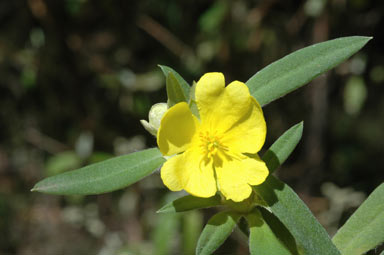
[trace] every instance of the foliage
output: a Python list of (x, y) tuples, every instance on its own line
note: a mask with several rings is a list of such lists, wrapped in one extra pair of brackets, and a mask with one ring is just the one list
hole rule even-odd
[[(263, 184), (254, 186), (255, 196), (238, 204), (218, 197), (206, 198), (187, 196), (177, 199), (161, 208), (158, 212), (178, 212), (220, 205), (228, 209), (214, 215), (204, 228), (197, 243), (196, 254), (211, 254), (223, 243), (243, 217), (247, 219), (249, 231), (242, 229), (249, 237), (251, 254), (285, 254), (289, 253), (294, 254), (362, 254), (384, 241), (382, 233), (382, 185), (376, 190), (341, 229), (332, 241), (325, 230), (298, 196), (289, 186), (270, 175)], [(253, 96), (261, 101), (264, 105), (304, 85), (310, 80), (345, 60), (365, 45), (372, 38), (362, 37), (346, 37), (317, 44), (295, 52), (256, 73), (247, 83)], [(123, 188), (145, 177), (164, 162), (156, 148), (112, 159), (74, 171), (47, 178), (36, 185), (33, 190), (55, 194), (95, 194)], [(303, 123), (299, 123), (284, 133), (270, 148), (264, 155), (263, 159), (272, 172), (286, 160), (300, 140), (303, 129)], [(172, 69), (162, 66), (167, 83), (168, 104), (171, 106), (179, 102), (192, 100), (184, 79)], [(101, 187), (95, 188), (92, 182), (99, 182)], [(360, 231), (364, 226), (366, 230)]]
[(379, 245), (383, 242), (384, 234), (384, 184), (382, 184), (376, 188), (358, 209), (338, 231), (336, 235), (333, 237), (333, 241), (342, 254), (349, 254), (354, 255), (363, 254)]

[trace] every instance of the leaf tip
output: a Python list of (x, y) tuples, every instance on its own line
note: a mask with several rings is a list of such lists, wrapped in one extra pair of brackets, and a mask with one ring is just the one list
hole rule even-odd
[(304, 127), (304, 121), (302, 121), (298, 123), (299, 128), (302, 130)]
[(298, 123), (293, 126), (292, 129), (294, 129), (300, 133), (301, 134), (302, 134), (304, 126), (304, 121), (302, 121)]
[(38, 187), (35, 185), (31, 190), (30, 188), (30, 192), (36, 192), (40, 191), (39, 187)]
[(363, 42), (362, 47), (366, 45), (369, 41), (373, 39), (373, 36), (359, 36), (359, 38), (361, 38)]
[(156, 211), (157, 214), (164, 213), (167, 211), (163, 209), (165, 208), (163, 207), (159, 209)]
[(175, 212), (169, 204), (164, 205), (163, 207), (156, 211), (156, 213), (166, 213)]
[(166, 69), (169, 68), (167, 66), (158, 64), (158, 66), (166, 77), (170, 71)]

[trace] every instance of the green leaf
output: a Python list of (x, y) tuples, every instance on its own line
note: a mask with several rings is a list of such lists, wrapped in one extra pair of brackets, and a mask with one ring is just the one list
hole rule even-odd
[(176, 104), (180, 102), (187, 102), (188, 100), (180, 84), (172, 72), (169, 72), (167, 77), (166, 80), (166, 88), (168, 99), (168, 106), (169, 108)]
[(262, 158), (266, 163), (270, 173), (273, 173), (288, 157), (292, 152), (300, 140), (302, 136), (303, 128), (303, 122), (300, 122), (292, 127), (279, 137), (263, 156)]
[(293, 236), (299, 246), (298, 248), (303, 250), (303, 254), (319, 254), (336, 255), (340, 254), (325, 230), (316, 219), (304, 203), (288, 185), (276, 179), (274, 176), (270, 175), (264, 183), (254, 187), (255, 190), (268, 205), (271, 212), (283, 223)]
[(349, 255), (356, 255), (363, 254), (371, 249), (384, 242), (384, 182), (371, 193), (371, 194), (356, 211), (338, 231), (333, 239), (334, 243), (338, 247), (342, 254)]
[(112, 191), (126, 187), (136, 182), (152, 173), (157, 168), (161, 166), (165, 161), (160, 152), (157, 148), (153, 148), (122, 156), (117, 157), (84, 167), (79, 169), (64, 173), (44, 179), (36, 184), (32, 190), (50, 194), (67, 195), (82, 194), (80, 195), (98, 194)]
[(46, 164), (45, 165), (45, 172), (46, 176), (50, 176), (62, 173), (71, 169), (76, 168), (81, 166), (81, 160), (77, 154), (73, 151), (64, 151), (53, 156), (48, 159)]
[(282, 222), (272, 213), (265, 208), (261, 207), (257, 208), (259, 209), (265, 222), (267, 223), (277, 238), (287, 247), (291, 254), (296, 255), (302, 254), (299, 250), (297, 246), (296, 242), (293, 236), (292, 235)]
[[(292, 189), (287, 185), (277, 180), (274, 176), (270, 175), (264, 183), (254, 187), (255, 190), (267, 204), (272, 213), (281, 221), (294, 237), (304, 254), (340, 254), (330, 239), (325, 230), (315, 218), (308, 208)], [(301, 137), (303, 128), (303, 122), (297, 124), (284, 133), (270, 148), (263, 157), (263, 159), (272, 173), (279, 165), (283, 163), (296, 146)]]
[(173, 243), (176, 236), (178, 227), (179, 227), (180, 223), (179, 215), (162, 214), (157, 217), (153, 233), (154, 255), (165, 255), (172, 254), (173, 249)]
[(220, 245), (224, 243), (224, 242), (232, 232), (234, 228), (240, 217), (240, 215), (235, 213), (227, 212), (220, 212), (212, 217), (204, 228), (200, 236), (196, 249), (196, 255), (211, 255)]
[(359, 50), (372, 38), (370, 37), (353, 36), (351, 37), (344, 37), (316, 44), (294, 52), (262, 69), (250, 78), (246, 83), (250, 89), (250, 93), (257, 99), (261, 106), (263, 106), (306, 84), (316, 77), (336, 66), (348, 58)]
[(187, 196), (182, 197), (175, 200), (170, 203), (167, 204), (157, 211), (157, 213), (169, 213), (182, 212), (191, 210), (196, 209), (207, 208), (219, 205), (221, 205), (221, 199), (219, 195), (207, 198), (195, 197), (191, 195), (187, 195)]
[(182, 215), (182, 227), (181, 231), (182, 235), (182, 252), (179, 254), (194, 254), (197, 245), (198, 239), (202, 230), (204, 221), (202, 212), (201, 211), (193, 210), (195, 211), (190, 211), (183, 214)]
[(193, 82), (193, 84), (190, 90), (189, 103), (189, 107), (191, 111), (196, 117), (200, 119), (199, 111), (198, 110), (197, 103), (195, 99), (195, 96), (196, 82)]
[(172, 73), (178, 82), (183, 92), (184, 98), (188, 99), (189, 98), (190, 90), (190, 85), (183, 79), (181, 75), (179, 75), (176, 71), (169, 67), (163, 65), (159, 65), (163, 73), (166, 78), (166, 80), (169, 75), (169, 73)]
[(291, 254), (289, 250), (285, 247), (275, 235), (275, 234), (269, 226), (263, 219), (259, 210), (255, 209), (254, 211), (246, 216), (250, 228), (249, 243), (250, 255), (284, 255)]
[(199, 18), (198, 23), (202, 30), (207, 33), (218, 33), (220, 29), (220, 26), (225, 18), (229, 8), (229, 2), (225, 1), (215, 1), (210, 8), (207, 9)]

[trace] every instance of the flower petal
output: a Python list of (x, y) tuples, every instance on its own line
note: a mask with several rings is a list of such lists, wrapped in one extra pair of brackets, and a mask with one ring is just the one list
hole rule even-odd
[(200, 124), (196, 117), (192, 114), (186, 102), (182, 102), (177, 104), (172, 107), (166, 112), (162, 118), (159, 129), (157, 135), (157, 141), (159, 148), (163, 155), (173, 155), (185, 151), (188, 147)]
[(222, 165), (215, 168), (218, 182), (218, 185), (221, 192), (226, 198), (226, 199), (230, 199), (236, 202), (239, 202), (249, 197), (252, 191), (251, 185), (257, 185), (263, 183), (268, 175), (269, 172), (265, 164), (262, 160), (257, 157), (254, 158), (246, 157), (241, 160), (233, 160), (225, 161)]
[(248, 112), (232, 126), (232, 128), (227, 131), (223, 137), (223, 142), (230, 150), (245, 153), (257, 153), (261, 149), (264, 144), (266, 135), (266, 125), (262, 110), (260, 106), (256, 100), (252, 97), (252, 102)]
[(232, 126), (247, 115), (252, 107), (253, 101), (248, 88), (245, 84), (238, 81), (234, 81), (225, 88), (225, 82), (223, 74), (219, 73), (207, 73), (197, 82), (195, 94), (196, 94), (196, 99), (202, 123), (204, 123), (204, 128), (213, 129), (222, 133), (233, 127)]
[(177, 155), (166, 161), (161, 170), (161, 177), (165, 185), (172, 191), (177, 191), (184, 189), (191, 194), (198, 197), (210, 197), (216, 194), (217, 188), (214, 176), (212, 163), (206, 164), (202, 159), (203, 157), (198, 149), (190, 149), (179, 155)]

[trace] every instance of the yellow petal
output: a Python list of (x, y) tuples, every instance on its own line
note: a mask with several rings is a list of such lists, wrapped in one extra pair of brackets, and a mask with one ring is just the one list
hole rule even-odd
[(245, 117), (249, 113), (253, 103), (248, 88), (245, 84), (238, 81), (233, 82), (226, 87), (224, 77), (221, 73), (207, 73), (197, 82), (195, 94), (198, 107), (202, 123), (203, 123), (205, 128), (210, 129), (214, 129), (220, 133), (224, 132), (231, 128), (236, 123)]
[(252, 189), (250, 185), (257, 185), (263, 183), (268, 175), (269, 172), (264, 162), (257, 157), (255, 158), (246, 157), (241, 160), (234, 160), (224, 161), (221, 166), (216, 166), (216, 172), (218, 184), (221, 193), (228, 199), (238, 202), (242, 201), (250, 196)]
[(217, 111), (217, 107), (220, 107), (219, 103), (223, 94), (225, 87), (225, 79), (223, 73), (205, 73), (200, 79), (197, 83), (195, 90), (195, 98), (198, 108), (200, 116), (202, 122), (207, 122), (216, 114), (211, 114)]
[(260, 106), (254, 98), (252, 98), (251, 108), (250, 106), (248, 113), (246, 114), (225, 133), (223, 137), (223, 142), (230, 150), (245, 153), (257, 153), (261, 149), (264, 144), (266, 135), (266, 125), (262, 110)]
[(165, 185), (172, 191), (178, 191), (182, 189), (195, 196), (200, 197), (209, 197), (214, 196), (217, 190), (213, 170), (212, 163), (206, 164), (202, 159), (203, 157), (201, 153), (198, 149), (186, 151), (182, 154), (173, 157), (164, 164), (161, 170), (161, 177)]
[(168, 110), (164, 115), (161, 121), (159, 129), (157, 135), (157, 141), (159, 148), (163, 155), (173, 155), (185, 151), (188, 147), (199, 126), (199, 122), (196, 118), (191, 112), (186, 102), (182, 102), (175, 105)]

